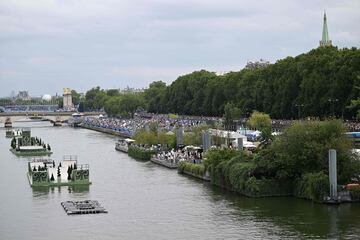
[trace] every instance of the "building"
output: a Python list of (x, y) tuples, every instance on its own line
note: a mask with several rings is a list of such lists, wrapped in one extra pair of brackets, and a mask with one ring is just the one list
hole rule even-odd
[(245, 69), (251, 69), (264, 68), (270, 65), (270, 62), (266, 60), (262, 59), (258, 60), (260, 61), (251, 62), (253, 61), (248, 61), (245, 67)]
[(136, 93), (140, 93), (144, 92), (144, 88), (130, 88), (128, 85), (126, 88), (122, 89), (119, 90), (120, 93), (131, 93), (135, 94)]
[(64, 88), (63, 91), (63, 108), (69, 110), (73, 109), (74, 107), (72, 101), (72, 96), (71, 89), (69, 88)]
[(332, 46), (332, 42), (329, 37), (328, 31), (327, 22), (326, 12), (324, 12), (323, 26), (322, 35), (322, 40), (320, 42), (320, 47), (325, 46)]
[(28, 92), (29, 91), (19, 91), (16, 98), (22, 100), (30, 100), (30, 96)]

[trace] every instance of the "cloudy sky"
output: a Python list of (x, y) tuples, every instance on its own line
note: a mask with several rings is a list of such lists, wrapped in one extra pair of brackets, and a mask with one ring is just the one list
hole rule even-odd
[(247, 61), (254, 61), (262, 58), (274, 62), (278, 59), (288, 56), (295, 56), (318, 46), (321, 37), (323, 10), (327, 11), (329, 34), (335, 45), (339, 47), (360, 47), (360, 0), (271, 0), (267, 1), (231, 0), (39, 0), (0, 0), (0, 96), (10, 96), (12, 91), (27, 90), (33, 95), (61, 93), (64, 86), (83, 92), (97, 85), (103, 88), (147, 87), (151, 81), (160, 80), (170, 83), (180, 75), (203, 69), (211, 71), (234, 71), (243, 68)]

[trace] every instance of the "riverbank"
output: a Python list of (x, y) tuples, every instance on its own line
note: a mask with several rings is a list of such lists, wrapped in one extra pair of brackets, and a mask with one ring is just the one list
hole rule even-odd
[[(248, 197), (263, 197), (292, 196), (307, 199), (314, 202), (322, 203), (358, 201), (355, 199), (349, 199), (351, 195), (347, 192), (340, 192), (342, 197), (329, 197), (329, 178), (326, 173), (327, 169), (321, 162), (327, 154), (329, 143), (337, 142), (333, 147), (339, 151), (339, 164), (355, 166), (349, 169), (338, 168), (339, 181), (337, 186), (344, 186), (351, 181), (351, 177), (358, 171), (356, 159), (350, 155), (350, 146), (347, 139), (343, 133), (342, 124), (338, 121), (320, 122), (298, 123), (289, 128), (264, 150), (253, 153), (245, 151), (225, 150), (216, 150), (208, 152), (206, 164), (193, 164), (185, 161), (179, 168), (179, 172), (184, 174), (211, 182), (211, 184)], [(169, 168), (176, 168), (175, 166), (169, 165), (165, 162), (150, 159), (151, 155), (146, 148), (133, 149), (127, 155), (138, 159), (148, 160)], [(333, 129), (331, 136), (326, 134), (327, 129)], [(302, 156), (305, 156), (309, 164), (304, 164)], [(321, 156), (314, 153), (320, 150), (322, 152)], [(308, 148), (312, 151), (306, 152), (301, 151)], [(297, 164), (288, 165), (293, 160)], [(315, 168), (308, 167), (315, 163)], [(101, 131), (109, 133), (107, 129)], [(207, 171), (209, 176), (204, 177)]]
[(88, 125), (83, 123), (82, 125), (81, 123), (81, 127), (84, 128), (100, 132), (109, 134), (125, 138), (131, 137), (129, 135), (125, 134), (122, 133), (111, 129), (96, 127)]

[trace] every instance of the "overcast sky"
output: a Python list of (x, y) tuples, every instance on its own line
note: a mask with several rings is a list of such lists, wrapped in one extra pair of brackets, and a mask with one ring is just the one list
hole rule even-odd
[(271, 0), (267, 1), (227, 0), (81, 0), (0, 0), (0, 96), (10, 96), (12, 91), (27, 90), (33, 95), (62, 93), (62, 87), (69, 87), (82, 93), (97, 85), (103, 88), (145, 87), (154, 80), (162, 80), (170, 84), (179, 76), (196, 70), (205, 69), (211, 71), (236, 71), (244, 67), (247, 61), (254, 61), (262, 58), (273, 62), (287, 56), (296, 56), (318, 46), (322, 31), (323, 10), (327, 11), (329, 35), (335, 45), (341, 48), (346, 47), (360, 47), (360, 0)]

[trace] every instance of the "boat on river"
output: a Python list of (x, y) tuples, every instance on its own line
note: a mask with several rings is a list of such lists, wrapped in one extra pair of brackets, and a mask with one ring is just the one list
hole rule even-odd
[(84, 115), (83, 113), (73, 113), (71, 118), (68, 120), (68, 124), (73, 127), (80, 127), (83, 121)]
[(12, 123), (10, 118), (8, 116), (5, 121), (4, 127), (7, 128), (11, 128), (12, 127)]
[(128, 153), (129, 146), (135, 142), (135, 140), (128, 138), (124, 139), (119, 139), (115, 146), (115, 149), (119, 151), (121, 151), (127, 153)]

